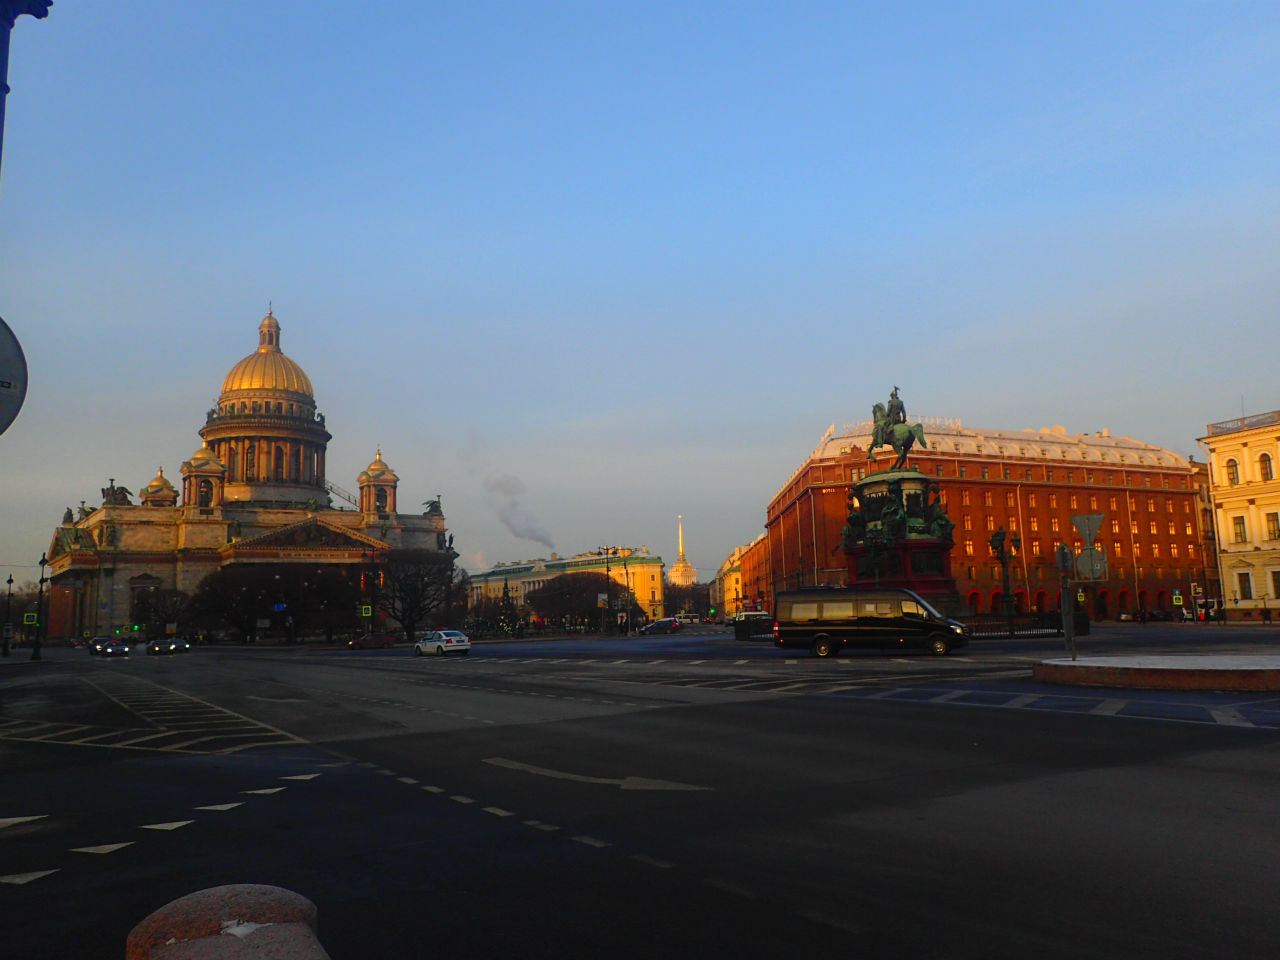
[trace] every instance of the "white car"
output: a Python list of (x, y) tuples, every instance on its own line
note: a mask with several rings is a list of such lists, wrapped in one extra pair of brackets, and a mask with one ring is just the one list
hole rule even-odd
[(471, 643), (467, 635), (457, 630), (447, 629), (433, 631), (415, 643), (415, 654), (419, 656), (430, 653), (440, 656), (451, 653), (469, 654)]

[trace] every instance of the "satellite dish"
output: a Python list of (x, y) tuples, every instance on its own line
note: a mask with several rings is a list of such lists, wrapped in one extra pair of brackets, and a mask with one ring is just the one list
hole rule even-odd
[(0, 434), (3, 434), (16, 418), (24, 402), (27, 386), (27, 365), (20, 343), (2, 318), (0, 318)]

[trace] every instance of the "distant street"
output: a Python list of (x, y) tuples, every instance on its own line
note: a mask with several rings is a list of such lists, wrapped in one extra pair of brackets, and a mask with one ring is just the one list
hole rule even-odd
[[(204, 646), (184, 656), (99, 661), (81, 650), (51, 648), (37, 665), (21, 649), (0, 667), (0, 897), (11, 954), (25, 958), (121, 955), (127, 931), (155, 907), (199, 888), (231, 882), (276, 883), (318, 903), (321, 941), (335, 958), (415, 954), (480, 957), (646, 956), (665, 954), (927, 957), (1274, 957), (1279, 950), (1280, 697), (1053, 688), (1030, 681), (1030, 663), (1062, 654), (1061, 640), (981, 641), (947, 658), (858, 654), (827, 661), (796, 657), (704, 627), (672, 637), (479, 644), (467, 658), (414, 657), (411, 652)], [(1125, 623), (1082, 637), (1082, 652), (1274, 652), (1280, 630)]]

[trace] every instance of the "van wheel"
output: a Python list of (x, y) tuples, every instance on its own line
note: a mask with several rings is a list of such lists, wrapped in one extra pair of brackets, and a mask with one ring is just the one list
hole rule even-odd
[(929, 644), (929, 649), (932, 654), (936, 656), (942, 656), (950, 653), (950, 645), (947, 639), (940, 636), (935, 636), (930, 639)]
[(813, 655), (819, 657), (832, 657), (836, 655), (838, 648), (834, 641), (826, 637), (820, 637), (814, 641), (812, 648)]

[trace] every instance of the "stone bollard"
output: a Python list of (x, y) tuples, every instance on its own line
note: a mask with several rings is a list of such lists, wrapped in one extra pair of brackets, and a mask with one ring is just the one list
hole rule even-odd
[(271, 885), (235, 884), (200, 890), (171, 902), (153, 912), (131, 931), (126, 942), (126, 960), (331, 960), (315, 936), (317, 909), (311, 901), (292, 891)]

